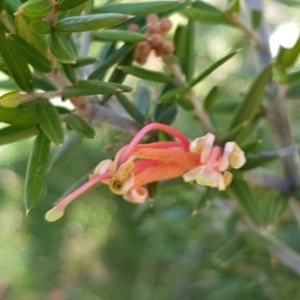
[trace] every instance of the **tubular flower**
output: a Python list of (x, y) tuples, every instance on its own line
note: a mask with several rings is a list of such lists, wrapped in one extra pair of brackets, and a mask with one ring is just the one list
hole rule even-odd
[[(120, 195), (126, 200), (133, 203), (143, 203), (148, 196), (148, 191), (144, 186), (150, 183), (183, 176), (184, 181), (189, 182), (195, 182), (202, 185), (213, 187), (223, 190), (229, 185), (232, 179), (232, 174), (226, 170), (230, 167), (238, 169), (246, 162), (244, 152), (233, 142), (227, 142), (223, 150), (218, 146), (214, 146), (215, 136), (210, 133), (191, 142), (186, 136), (170, 126), (158, 123), (151, 123), (142, 128), (132, 140), (129, 144), (120, 149), (113, 160), (108, 159), (100, 162), (91, 176), (89, 181), (59, 202), (54, 208), (47, 212), (46, 217), (47, 221), (54, 221), (63, 216), (65, 208), (75, 199), (92, 187), (100, 183), (106, 184), (113, 193)], [(140, 144), (140, 140), (151, 130), (161, 130), (173, 136), (176, 141), (164, 141), (147, 144)]]

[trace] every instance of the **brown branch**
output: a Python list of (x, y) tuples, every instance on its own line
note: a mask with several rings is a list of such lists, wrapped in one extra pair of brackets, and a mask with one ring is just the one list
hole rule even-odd
[[(138, 125), (133, 121), (128, 118), (122, 116), (115, 111), (109, 106), (100, 105), (99, 103), (90, 101), (90, 97), (71, 97), (70, 100), (75, 107), (77, 114), (84, 118), (88, 120), (102, 123), (103, 122), (114, 126), (120, 129), (130, 133), (135, 134), (139, 129)], [(70, 86), (71, 84), (67, 78), (59, 71), (51, 72), (47, 77), (58, 89), (62, 89), (67, 86)]]
[[(195, 115), (199, 120), (208, 132), (214, 133), (216, 131), (215, 130), (208, 116), (205, 112), (200, 101), (199, 100), (195, 98), (193, 91), (191, 90), (187, 96), (188, 98), (192, 103), (194, 107), (194, 113)], [(188, 85), (186, 81), (179, 65), (176, 57), (172, 55), (168, 55), (168, 56), (163, 57), (163, 60), (170, 72), (174, 77), (175, 81), (175, 85), (178, 87), (188, 87)]]

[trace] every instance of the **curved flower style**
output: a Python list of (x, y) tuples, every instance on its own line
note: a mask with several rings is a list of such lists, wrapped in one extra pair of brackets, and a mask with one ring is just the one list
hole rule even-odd
[[(241, 167), (246, 161), (244, 153), (235, 142), (226, 142), (223, 152), (220, 146), (214, 146), (215, 136), (209, 133), (202, 137), (190, 142), (188, 138), (175, 129), (167, 125), (158, 123), (151, 123), (142, 128), (132, 140), (129, 144), (120, 149), (113, 161), (109, 159), (102, 161), (95, 169), (94, 173), (88, 182), (63, 199), (52, 209), (45, 216), (48, 221), (55, 221), (63, 216), (65, 208), (75, 199), (94, 186), (100, 183), (107, 184), (112, 192), (116, 194), (122, 195), (125, 200), (134, 203), (143, 203), (148, 196), (148, 192), (144, 185), (150, 183), (182, 176), (185, 182), (195, 182), (202, 185), (213, 187), (223, 190), (229, 185), (232, 179), (232, 173), (226, 170), (230, 167), (237, 169)], [(165, 141), (148, 144), (139, 144), (142, 138), (151, 130), (161, 130), (173, 136), (177, 141)]]

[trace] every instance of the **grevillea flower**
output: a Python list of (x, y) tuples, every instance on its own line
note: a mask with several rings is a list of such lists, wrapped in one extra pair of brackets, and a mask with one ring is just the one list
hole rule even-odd
[[(47, 212), (46, 217), (47, 221), (54, 221), (63, 216), (65, 208), (75, 199), (94, 186), (101, 183), (106, 184), (113, 193), (120, 195), (126, 200), (133, 203), (143, 203), (148, 196), (148, 192), (145, 186), (150, 183), (183, 176), (184, 181), (189, 182), (195, 182), (202, 185), (213, 187), (223, 190), (229, 185), (232, 179), (232, 174), (227, 170), (229, 167), (238, 169), (246, 162), (244, 153), (235, 142), (227, 142), (223, 150), (218, 146), (214, 146), (215, 138), (213, 134), (209, 133), (202, 137), (190, 142), (188, 138), (180, 132), (170, 126), (158, 123), (152, 123), (147, 125), (139, 131), (129, 144), (120, 149), (114, 160), (107, 159), (99, 163), (89, 181), (59, 202), (54, 208)], [(140, 140), (151, 130), (161, 130), (173, 136), (176, 141), (164, 141), (147, 144), (140, 144)]]

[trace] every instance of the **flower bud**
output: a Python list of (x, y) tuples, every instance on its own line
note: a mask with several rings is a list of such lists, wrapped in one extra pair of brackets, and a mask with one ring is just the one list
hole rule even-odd
[(169, 41), (164, 41), (162, 47), (162, 51), (163, 49), (164, 54), (168, 55), (173, 53), (175, 49), (174, 50), (174, 46), (173, 42)]
[(163, 39), (162, 35), (161, 35), (157, 33), (154, 33), (156, 34), (152, 34), (148, 39), (148, 42), (152, 48), (156, 48), (156, 49), (161, 47), (163, 43)]
[(138, 25), (134, 23), (130, 24), (127, 28), (128, 31), (134, 32), (138, 32), (139, 30), (140, 29)]
[(164, 17), (166, 18), (162, 18), (160, 21), (160, 28), (163, 33), (165, 33), (171, 30), (172, 26), (172, 23), (168, 18)]

